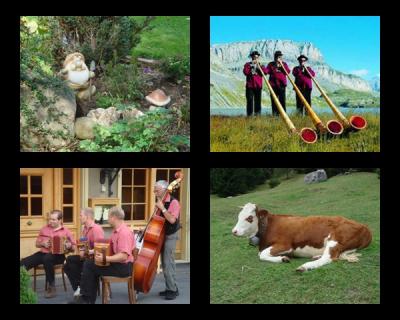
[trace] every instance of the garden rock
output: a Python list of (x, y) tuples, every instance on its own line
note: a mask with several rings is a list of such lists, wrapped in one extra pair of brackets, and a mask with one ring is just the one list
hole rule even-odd
[(139, 110), (135, 108), (129, 108), (131, 109), (126, 109), (122, 111), (122, 116), (124, 120), (134, 120), (139, 118), (145, 115), (144, 114), (144, 113)]
[(96, 123), (92, 118), (84, 117), (80, 117), (82, 118), (77, 118), (75, 124), (75, 134), (78, 139), (83, 139), (81, 140), (88, 139), (93, 139), (94, 137), (94, 133), (93, 129), (96, 124)]
[(120, 118), (121, 112), (114, 107), (111, 107), (106, 109), (100, 108), (95, 109), (90, 111), (89, 112), (87, 116), (88, 118), (92, 118), (97, 124), (104, 126), (110, 126)]
[(65, 85), (55, 88), (45, 88), (38, 85), (38, 90), (48, 103), (42, 105), (39, 101), (36, 94), (32, 92), (31, 88), (24, 84), (20, 85), (20, 101), (24, 103), (25, 107), (20, 109), (20, 147), (22, 151), (35, 151), (40, 146), (44, 146), (50, 151), (56, 151), (68, 145), (74, 137), (74, 124), (76, 109), (75, 93)]
[(304, 178), (304, 182), (307, 184), (318, 182), (326, 181), (327, 179), (327, 175), (325, 171), (326, 170), (321, 169), (307, 174)]

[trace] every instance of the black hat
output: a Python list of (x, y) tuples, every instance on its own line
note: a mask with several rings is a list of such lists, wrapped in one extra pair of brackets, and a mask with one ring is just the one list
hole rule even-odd
[(300, 55), (297, 59), (299, 61), (302, 59), (306, 59), (304, 60), (308, 61), (308, 58), (304, 55)]
[(249, 56), (250, 57), (254, 57), (252, 56), (256, 55), (260, 56), (260, 53), (257, 51), (252, 51)]
[(281, 51), (276, 51), (274, 54), (274, 58), (276, 58), (280, 56), (284, 56), (283, 55)]

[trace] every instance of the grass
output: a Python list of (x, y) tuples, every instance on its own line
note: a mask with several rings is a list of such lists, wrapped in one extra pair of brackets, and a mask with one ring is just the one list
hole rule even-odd
[[(304, 144), (298, 136), (289, 134), (283, 121), (278, 117), (266, 116), (246, 118), (248, 117), (241, 117), (210, 116), (210, 148), (211, 152), (380, 152), (380, 116), (368, 113), (363, 115), (366, 119), (369, 127), (359, 132), (350, 133), (348, 137), (339, 137), (332, 139), (320, 139), (314, 144)], [(304, 127), (313, 127), (311, 120), (307, 117), (296, 115), (289, 116), (298, 130)], [(320, 119), (324, 123), (334, 118), (328, 113), (320, 115)]]
[[(211, 303), (345, 303), (356, 304), (360, 303), (375, 304), (380, 302), (380, 181), (375, 173), (354, 173), (346, 176), (335, 176), (323, 183), (305, 185), (303, 181), (304, 175), (297, 175), (272, 189), (266, 184), (260, 186), (251, 193), (230, 198), (220, 198), (211, 195), (211, 264), (210, 271), (211, 275), (210, 290)], [(305, 215), (340, 215), (367, 224), (372, 231), (373, 239), (369, 247), (359, 251), (362, 255), (358, 263), (351, 263), (344, 261), (338, 261), (306, 273), (297, 273), (295, 269), (310, 259), (292, 258), (291, 263), (277, 264), (260, 261), (258, 257), (258, 249), (249, 245), (247, 239), (233, 237), (231, 231), (237, 221), (238, 207), (248, 202), (252, 202), (275, 213)]]
[[(190, 20), (187, 20), (188, 16), (157, 16), (150, 24), (153, 28), (152, 30), (144, 32), (141, 36), (141, 41), (138, 46), (133, 49), (132, 56), (135, 57), (142, 57), (156, 59), (163, 59), (178, 55), (189, 56), (190, 36)], [(136, 17), (140, 19), (144, 17)]]

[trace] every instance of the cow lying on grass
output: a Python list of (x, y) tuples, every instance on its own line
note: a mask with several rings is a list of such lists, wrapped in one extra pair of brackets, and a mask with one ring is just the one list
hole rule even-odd
[(302, 257), (309, 257), (315, 260), (303, 264), (296, 270), (301, 272), (314, 269), (329, 263), (333, 260), (340, 259), (346, 260), (352, 262), (358, 261), (357, 254), (353, 254), (358, 249), (366, 248), (370, 244), (372, 237), (371, 232), (367, 226), (343, 217), (335, 216), (310, 216), (306, 217), (287, 215), (275, 215), (263, 209), (258, 209), (256, 205), (248, 202), (242, 209), (238, 217), (238, 222), (232, 231), (233, 235), (253, 238), (257, 235), (259, 239), (259, 254), (260, 260), (274, 262), (290, 262), (289, 256)]

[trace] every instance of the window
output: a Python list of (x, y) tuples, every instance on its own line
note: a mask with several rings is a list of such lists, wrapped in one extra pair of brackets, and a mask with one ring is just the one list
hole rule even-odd
[(43, 182), (43, 177), (39, 175), (20, 175), (20, 216), (41, 216), (43, 213), (43, 196), (42, 192)]
[(148, 178), (148, 169), (124, 168), (122, 171), (122, 201), (121, 206), (125, 213), (125, 220), (145, 220), (145, 215), (148, 202), (147, 198), (148, 190), (147, 182)]
[(74, 171), (72, 168), (62, 168), (62, 204), (63, 218), (63, 222), (73, 222), (73, 210), (76, 199), (74, 199)]

